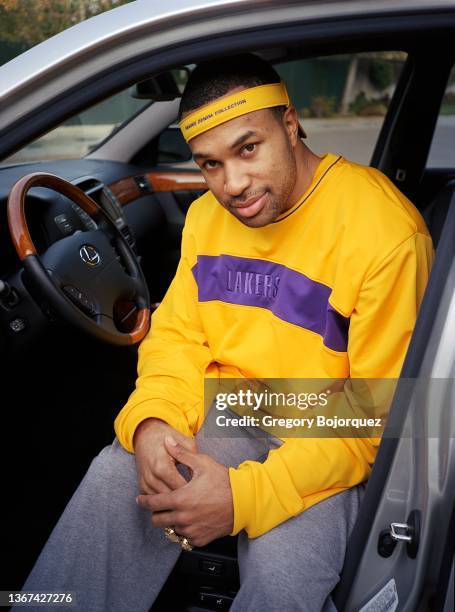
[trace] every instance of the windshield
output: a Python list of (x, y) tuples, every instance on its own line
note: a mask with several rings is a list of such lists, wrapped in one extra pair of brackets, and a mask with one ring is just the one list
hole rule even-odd
[(11, 163), (63, 159), (76, 159), (86, 155), (92, 151), (116, 129), (127, 122), (143, 108), (151, 103), (149, 99), (136, 99), (131, 96), (130, 90), (125, 90), (111, 97), (83, 112), (76, 115), (43, 136), (30, 143), (6, 159), (2, 163)]

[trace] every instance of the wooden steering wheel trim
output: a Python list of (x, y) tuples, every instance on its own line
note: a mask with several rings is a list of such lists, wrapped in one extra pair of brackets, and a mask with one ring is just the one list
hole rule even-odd
[(15, 183), (10, 193), (8, 200), (8, 221), (10, 233), (17, 253), (21, 261), (29, 255), (36, 255), (36, 250), (27, 226), (25, 211), (25, 196), (30, 188), (39, 186), (51, 188), (75, 201), (84, 211), (91, 215), (97, 213), (97, 207), (95, 203), (78, 188), (57, 176), (46, 173), (33, 173), (25, 176)]
[[(7, 212), (9, 229), (14, 246), (21, 261), (30, 256), (38, 257), (37, 252), (28, 228), (25, 212), (25, 197), (30, 188), (39, 186), (51, 188), (69, 198), (78, 205), (88, 214), (93, 216), (99, 209), (95, 202), (77, 187), (55, 175), (44, 173), (33, 173), (25, 176), (15, 183), (10, 193), (8, 200)], [(145, 336), (149, 328), (151, 315), (149, 308), (143, 308), (138, 311), (135, 326), (129, 333), (125, 333), (126, 343), (132, 345), (141, 341)]]

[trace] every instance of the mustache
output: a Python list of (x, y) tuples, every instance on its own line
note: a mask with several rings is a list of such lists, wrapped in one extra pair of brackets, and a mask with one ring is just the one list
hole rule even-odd
[(232, 206), (241, 205), (248, 201), (249, 199), (262, 196), (266, 193), (270, 192), (270, 190), (267, 186), (266, 188), (257, 189), (252, 191), (245, 192), (240, 196), (229, 198), (224, 200), (224, 204), (228, 206)]

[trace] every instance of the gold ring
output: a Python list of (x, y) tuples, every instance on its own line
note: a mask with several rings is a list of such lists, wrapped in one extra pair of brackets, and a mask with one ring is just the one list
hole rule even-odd
[(165, 527), (164, 530), (165, 535), (171, 542), (180, 544), (180, 536), (176, 533), (174, 528), (172, 527)]
[(178, 543), (184, 551), (189, 551), (193, 550), (193, 546), (192, 546), (187, 538), (176, 533), (175, 529), (172, 527), (165, 527), (164, 532), (165, 536), (173, 543)]
[(185, 551), (189, 551), (193, 550), (193, 546), (190, 543), (186, 537), (181, 537), (180, 540), (180, 544), (183, 550)]

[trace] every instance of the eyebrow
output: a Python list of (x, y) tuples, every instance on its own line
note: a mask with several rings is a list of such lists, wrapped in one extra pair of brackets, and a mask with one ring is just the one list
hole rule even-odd
[[(252, 136), (256, 136), (256, 132), (252, 131), (253, 130), (249, 130), (243, 134), (236, 139), (232, 144), (227, 146), (231, 149), (234, 149), (242, 144)], [(197, 152), (193, 154), (193, 160), (204, 159), (208, 159), (214, 156), (208, 153)]]
[(244, 142), (249, 138), (256, 135), (256, 132), (252, 131), (253, 130), (249, 130), (237, 138), (229, 147), (230, 149), (234, 149), (235, 148)]

